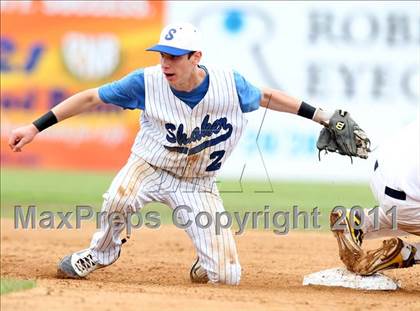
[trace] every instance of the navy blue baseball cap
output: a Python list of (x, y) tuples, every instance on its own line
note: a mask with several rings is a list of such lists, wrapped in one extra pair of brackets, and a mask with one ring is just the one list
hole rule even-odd
[(184, 55), (194, 51), (202, 51), (201, 42), (201, 37), (199, 32), (196, 27), (189, 23), (176, 23), (167, 25), (162, 31), (160, 37), (159, 43), (145, 50), (150, 51), (160, 52), (176, 56)]

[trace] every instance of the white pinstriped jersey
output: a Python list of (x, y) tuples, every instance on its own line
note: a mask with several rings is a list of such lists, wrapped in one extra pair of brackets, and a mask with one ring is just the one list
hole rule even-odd
[(187, 177), (195, 177), (214, 176), (231, 153), (238, 142), (245, 128), (246, 120), (241, 110), (232, 70), (220, 69), (207, 67), (210, 79), (208, 91), (202, 100), (195, 107), (191, 108), (175, 96), (161, 70), (161, 66), (157, 65), (144, 70), (146, 108), (140, 117), (141, 129), (137, 136), (131, 151), (153, 166), (166, 170), (178, 176)]
[(388, 139), (386, 143), (379, 147), (377, 158), (379, 164), (381, 177), (385, 184), (391, 188), (404, 191), (410, 199), (420, 202), (420, 126), (419, 119), (417, 118)]

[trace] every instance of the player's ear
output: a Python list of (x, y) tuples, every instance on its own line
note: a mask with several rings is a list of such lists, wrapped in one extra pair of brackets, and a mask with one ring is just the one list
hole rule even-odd
[(194, 65), (198, 65), (200, 61), (202, 56), (202, 52), (200, 51), (195, 51), (191, 58), (192, 61)]

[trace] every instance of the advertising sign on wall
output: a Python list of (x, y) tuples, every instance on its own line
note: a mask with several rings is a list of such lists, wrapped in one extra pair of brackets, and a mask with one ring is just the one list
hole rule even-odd
[(95, 110), (65, 121), (55, 126), (53, 130), (47, 130), (36, 137), (36, 143), (25, 146), (25, 152), (12, 154), (7, 145), (8, 135), (13, 128), (31, 122), (61, 101), (79, 91), (96, 87), (120, 78), (137, 68), (155, 64), (158, 60), (157, 54), (145, 52), (145, 48), (153, 44), (159, 35), (162, 26), (163, 3), (155, 1), (108, 1), (104, 2), (92, 1), (1, 1), (1, 157), (2, 165), (35, 166), (39, 167), (89, 169), (117, 169), (127, 160), (130, 147), (139, 128), (138, 117), (139, 112), (125, 111), (113, 105), (102, 106)]

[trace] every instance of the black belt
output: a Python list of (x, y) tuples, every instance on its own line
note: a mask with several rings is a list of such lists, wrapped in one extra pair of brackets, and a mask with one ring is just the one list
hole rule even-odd
[(402, 200), (406, 200), (406, 193), (404, 191), (396, 190), (387, 186), (385, 188), (385, 194), (395, 199)]
[[(406, 200), (406, 194), (404, 191), (396, 190), (387, 186), (385, 186), (385, 194), (395, 199), (402, 200)], [(378, 161), (375, 161), (374, 167), (374, 171), (376, 171), (379, 165), (378, 166)]]

